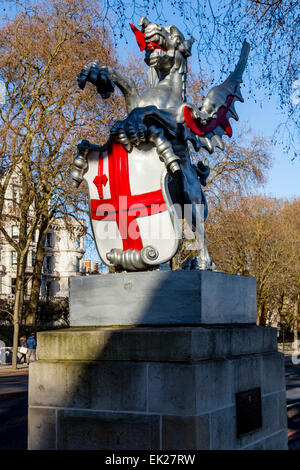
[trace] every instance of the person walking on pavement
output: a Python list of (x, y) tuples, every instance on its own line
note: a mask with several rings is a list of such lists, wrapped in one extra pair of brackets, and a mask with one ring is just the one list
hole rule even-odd
[(28, 365), (32, 361), (30, 360), (35, 361), (36, 359), (36, 344), (35, 333), (31, 333), (26, 342), (28, 350), (26, 356), (26, 361)]
[(22, 336), (21, 338), (20, 336), (20, 342), (19, 355), (20, 353), (19, 362), (22, 363), (26, 363), (26, 355), (28, 350), (27, 347), (26, 336)]

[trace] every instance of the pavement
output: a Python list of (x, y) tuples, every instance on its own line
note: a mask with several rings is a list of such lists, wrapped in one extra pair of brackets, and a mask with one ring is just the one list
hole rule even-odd
[(290, 350), (285, 352), (285, 367), (286, 389), (287, 408), (288, 426), (289, 448), (291, 450), (300, 450), (300, 355), (296, 355)]
[(300, 359), (298, 364), (293, 362), (293, 355), (285, 355), (285, 369), (286, 385), (287, 395), (286, 393), (287, 400), (287, 404), (292, 404), (296, 402), (300, 402)]
[(0, 375), (4, 373), (5, 374), (12, 372), (10, 373), (16, 373), (28, 371), (28, 365), (26, 364), (19, 364), (17, 365), (17, 369), (13, 369), (11, 365), (6, 365), (0, 364)]

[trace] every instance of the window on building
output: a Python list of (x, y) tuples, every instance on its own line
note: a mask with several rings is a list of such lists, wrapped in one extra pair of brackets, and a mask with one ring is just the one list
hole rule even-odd
[(12, 226), (12, 238), (14, 239), (18, 239), (19, 235), (19, 227), (17, 226)]
[(17, 265), (17, 253), (16, 251), (12, 251), (11, 254), (11, 264), (13, 265)]
[(14, 294), (16, 293), (16, 278), (11, 278), (11, 293)]
[(78, 257), (76, 257), (76, 272), (80, 272), (80, 258)]
[(45, 243), (47, 247), (52, 247), (53, 245), (53, 234), (50, 232), (49, 231), (46, 235), (46, 239)]
[(46, 290), (45, 288), (46, 292), (46, 297), (50, 297), (52, 292), (51, 287), (51, 282), (47, 282), (46, 285)]
[(40, 295), (43, 296), (46, 294), (46, 289), (45, 285), (46, 285), (45, 279), (43, 276), (41, 280)]
[(30, 281), (30, 279), (27, 275), (25, 278), (24, 289), (24, 293), (25, 295), (29, 295), (30, 293), (29, 285)]
[(13, 185), (12, 190), (12, 198), (13, 208), (16, 208), (17, 202), (17, 190), (16, 186)]
[(34, 266), (36, 257), (36, 255), (35, 251), (32, 251), (31, 254), (31, 260), (32, 266)]
[(52, 271), (52, 256), (46, 256), (45, 262), (45, 266), (48, 271)]

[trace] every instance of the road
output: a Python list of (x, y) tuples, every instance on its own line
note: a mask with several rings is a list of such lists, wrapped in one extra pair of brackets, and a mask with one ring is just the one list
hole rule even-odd
[(27, 450), (27, 418), (28, 398), (27, 394), (28, 386), (28, 373), (23, 371), (15, 373), (4, 371), (2, 371), (0, 367), (0, 420), (1, 424), (0, 429), (0, 450)]
[(23, 392), (27, 392), (28, 388), (28, 370), (21, 370), (17, 372), (14, 372), (10, 370), (4, 371), (0, 366), (0, 396), (13, 395), (11, 394), (19, 395)]
[(295, 357), (296, 360), (299, 361), (299, 364), (293, 364), (293, 360), (291, 355), (285, 355), (285, 375), (286, 379), (287, 399), (287, 403), (290, 404), (297, 402), (300, 402), (300, 357)]
[(294, 364), (291, 355), (285, 355), (285, 370), (287, 397), (287, 410), (288, 418), (289, 440), (289, 446), (291, 449), (295, 448), (300, 449), (300, 355), (299, 358), (299, 364)]

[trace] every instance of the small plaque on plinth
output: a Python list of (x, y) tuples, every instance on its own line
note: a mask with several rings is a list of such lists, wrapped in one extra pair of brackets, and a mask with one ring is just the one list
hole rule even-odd
[(256, 388), (251, 390), (236, 393), (236, 408), (237, 430), (237, 435), (238, 437), (249, 432), (256, 430), (262, 427), (262, 418), (261, 395), (261, 388)]

